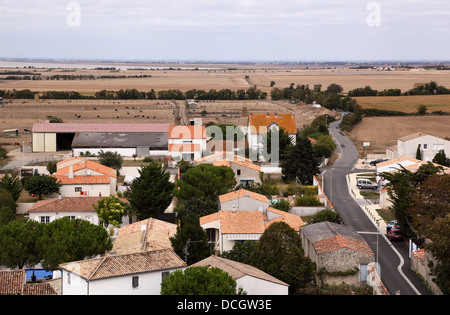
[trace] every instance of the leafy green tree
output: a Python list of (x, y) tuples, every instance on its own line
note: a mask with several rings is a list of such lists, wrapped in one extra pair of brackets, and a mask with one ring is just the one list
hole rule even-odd
[(16, 219), (16, 211), (17, 205), (10, 192), (3, 188), (0, 188), (0, 227), (7, 225), (10, 222)]
[(257, 242), (253, 241), (246, 241), (242, 242), (236, 242), (231, 250), (227, 251), (225, 251), (220, 255), (219, 256), (227, 259), (239, 262), (246, 264), (251, 265), (252, 261), (251, 260), (251, 255), (253, 251), (257, 245)]
[(444, 150), (440, 150), (434, 157), (432, 161), (434, 163), (436, 163), (443, 166), (450, 167), (450, 158), (447, 158), (447, 157)]
[(291, 293), (293, 293), (298, 289), (304, 287), (313, 281), (316, 267), (314, 263), (307, 257), (304, 254), (301, 237), (296, 231), (287, 224), (283, 222), (274, 222), (265, 231), (260, 238), (257, 245), (251, 255), (252, 265), (275, 277), (289, 284)]
[(105, 152), (102, 149), (98, 154), (98, 159), (100, 163), (101, 164), (114, 169), (119, 173), (122, 168), (123, 161), (123, 157), (118, 153), (109, 151)]
[(342, 220), (339, 213), (336, 211), (329, 209), (325, 209), (316, 213), (308, 223), (311, 224), (322, 222), (326, 221), (340, 224), (341, 222), (342, 224)]
[(138, 216), (139, 220), (143, 220), (152, 217), (158, 218), (163, 213), (171, 203), (173, 198), (174, 187), (175, 187), (174, 183), (170, 182), (170, 175), (162, 165), (154, 160), (148, 164), (141, 167), (139, 171), (140, 176), (134, 179), (131, 185), (131, 192), (128, 197), (131, 207)]
[(177, 228), (177, 232), (175, 236), (170, 238), (173, 249), (177, 255), (185, 259), (186, 263), (190, 265), (199, 261), (209, 256), (210, 254), (210, 249), (207, 236), (200, 224), (198, 215), (194, 213), (190, 213), (181, 218), (180, 224)]
[(30, 195), (35, 193), (38, 197), (40, 201), (44, 195), (48, 195), (54, 193), (59, 193), (60, 191), (61, 184), (57, 183), (57, 179), (51, 176), (44, 175), (42, 176), (35, 176), (27, 179), (24, 183), (24, 187)]
[(177, 270), (173, 272), (161, 282), (161, 295), (236, 295), (236, 282), (230, 275), (219, 268), (203, 266), (197, 266), (193, 267), (190, 267), (184, 270)]
[(175, 191), (175, 195), (181, 200), (185, 200), (197, 197), (198, 198), (210, 198), (217, 201), (220, 194), (221, 195), (230, 192), (236, 185), (236, 181), (234, 173), (231, 168), (224, 166), (214, 166), (211, 164), (201, 164), (187, 170), (182, 179), (177, 181), (177, 186), (179, 189)]
[(218, 211), (218, 202), (209, 198), (199, 198), (195, 197), (193, 198), (179, 201), (175, 209), (179, 216), (183, 216), (190, 213), (196, 213), (200, 217), (208, 215), (214, 213)]
[[(278, 148), (279, 156), (279, 160), (282, 161), (285, 157), (289, 149), (293, 146), (292, 142), (293, 142), (291, 138), (284, 128), (280, 128), (278, 134), (278, 145), (275, 144), (275, 148)], [(270, 154), (272, 153), (272, 131), (270, 128), (263, 140), (264, 145), (267, 153)]]
[(17, 219), (0, 228), (0, 264), (10, 268), (17, 268), (21, 269), (25, 266), (33, 266), (39, 263), (41, 259), (41, 256), (39, 252), (36, 248), (36, 240), (41, 236), (43, 225), (33, 220), (23, 219)]
[(292, 208), (289, 201), (285, 199), (280, 199), (273, 203), (272, 206), (274, 208), (282, 211), (289, 212)]
[(391, 173), (389, 172), (384, 172), (380, 174), (380, 177), (387, 182), (386, 186), (388, 189), (388, 195), (392, 203), (392, 208), (403, 234), (408, 237), (412, 237), (416, 234), (412, 230), (410, 225), (411, 218), (409, 214), (410, 209), (414, 206), (413, 195), (419, 185), (427, 179), (436, 174), (442, 172), (442, 167), (435, 167), (430, 161), (426, 164), (422, 164), (417, 171), (414, 173), (402, 167), (396, 172)]
[(286, 155), (286, 159), (280, 162), (280, 165), (282, 169), (283, 179), (289, 181), (296, 180), (303, 184), (309, 184), (313, 182), (313, 176), (318, 175), (320, 172), (318, 166), (318, 162), (311, 143), (309, 139), (302, 137), (298, 137), (296, 145), (290, 149)]
[(0, 188), (2, 188), (10, 192), (14, 200), (17, 201), (20, 196), (22, 189), (20, 185), (19, 177), (14, 177), (11, 175), (7, 174), (1, 179), (0, 180)]
[(56, 173), (57, 169), (57, 162), (55, 161), (50, 161), (47, 165), (47, 171), (51, 174)]
[(422, 104), (418, 106), (417, 113), (419, 115), (425, 115), (427, 112), (427, 106)]
[(79, 219), (72, 219), (64, 217), (45, 225), (43, 229), (42, 236), (37, 240), (36, 245), (37, 249), (42, 255), (42, 266), (47, 270), (56, 270), (59, 264), (72, 261), (85, 260), (83, 259), (94, 257), (112, 249), (112, 241), (105, 228), (101, 226), (95, 225), (85, 220)]
[(114, 196), (111, 196), (100, 199), (94, 207), (99, 218), (100, 223), (103, 223), (107, 225), (111, 224), (116, 227), (119, 227), (122, 222), (122, 218), (125, 214), (125, 210), (127, 206), (127, 203)]

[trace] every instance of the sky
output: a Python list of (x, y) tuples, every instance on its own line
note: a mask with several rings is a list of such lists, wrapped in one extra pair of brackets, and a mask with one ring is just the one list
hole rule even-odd
[(0, 58), (40, 58), (114, 60), (225, 61), (371, 61), (398, 60), (417, 61), (430, 60), (450, 60), (450, 0), (341, 0), (137, 0), (77, 0), (0, 0)]

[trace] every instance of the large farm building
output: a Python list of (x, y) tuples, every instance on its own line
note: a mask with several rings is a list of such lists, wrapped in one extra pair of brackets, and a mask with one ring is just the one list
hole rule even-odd
[(156, 156), (167, 155), (168, 149), (168, 144), (169, 124), (121, 124), (53, 123), (46, 122), (44, 123), (34, 123), (32, 131), (32, 152), (56, 152), (62, 150), (71, 150), (74, 156), (87, 153), (96, 154), (101, 150), (105, 152), (110, 151), (114, 151), (124, 156)]

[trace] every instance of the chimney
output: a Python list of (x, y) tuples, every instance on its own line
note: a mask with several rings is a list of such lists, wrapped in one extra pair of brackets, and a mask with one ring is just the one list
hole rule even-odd
[(69, 169), (68, 178), (73, 179), (74, 174), (73, 173), (73, 166), (71, 165), (70, 164)]

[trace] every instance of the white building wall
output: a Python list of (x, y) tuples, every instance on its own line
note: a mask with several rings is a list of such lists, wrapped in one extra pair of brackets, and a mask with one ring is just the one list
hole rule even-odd
[(283, 285), (246, 275), (246, 276), (240, 278), (236, 280), (237, 288), (242, 287), (245, 292), (249, 295), (288, 295), (289, 286)]
[(240, 198), (228, 201), (220, 204), (220, 210), (225, 210), (230, 211), (234, 210), (245, 211), (256, 211), (261, 210), (259, 211), (265, 210), (268, 208), (269, 204), (246, 196)]
[[(74, 274), (71, 274), (71, 284), (68, 284), (67, 278), (69, 272), (63, 270), (62, 285), (62, 294), (65, 295), (160, 295), (161, 289), (162, 276), (163, 272), (172, 272), (178, 269), (172, 269), (168, 270), (135, 274), (96, 280), (87, 281)], [(139, 277), (138, 283), (139, 283), (138, 287), (133, 288), (132, 279), (135, 276)], [(183, 270), (186, 268), (179, 268)]]
[(94, 148), (73, 148), (72, 153), (73, 151), (73, 156), (80, 156), (80, 152), (84, 154), (89, 151), (91, 154), (98, 155), (103, 149), (103, 152), (116, 152), (121, 155), (127, 157), (131, 157), (135, 154), (137, 153), (136, 148), (98, 148), (100, 149)]
[(71, 185), (65, 184), (60, 188), (60, 192), (61, 196), (66, 197), (82, 197), (87, 195), (81, 195), (81, 192), (75, 191), (75, 187), (81, 187), (83, 192), (88, 192), (87, 196), (94, 197), (102, 196), (103, 197), (107, 197), (111, 195), (111, 184), (106, 184), (69, 184)]
[(82, 219), (88, 221), (93, 224), (98, 225), (99, 223), (99, 219), (93, 207), (93, 211), (91, 212), (83, 211), (85, 212), (75, 212), (77, 211), (70, 212), (66, 211), (60, 212), (49, 212), (51, 211), (45, 212), (40, 211), (38, 212), (30, 212), (29, 215), (30, 220), (35, 220), (33, 221), (41, 222), (41, 217), (50, 217), (50, 222), (54, 222), (52, 221), (65, 217), (74, 217), (78, 219)]
[(424, 135), (424, 136), (413, 139), (406, 141), (402, 141), (398, 140), (397, 146), (398, 148), (398, 157), (407, 156), (412, 158), (416, 158), (417, 149), (420, 143), (420, 149), (423, 161), (432, 161), (434, 157), (440, 150), (444, 150), (446, 155), (449, 156), (450, 154), (450, 141), (441, 138), (428, 135)]

